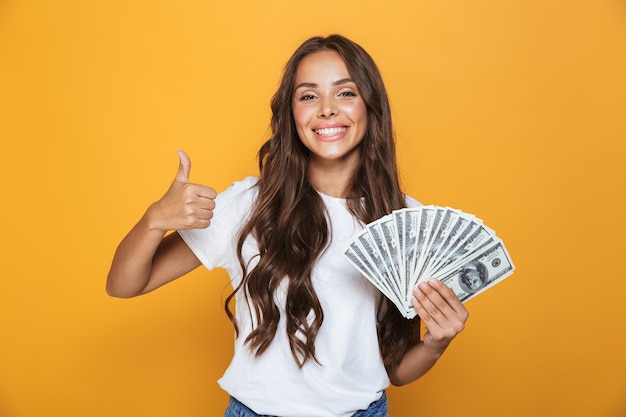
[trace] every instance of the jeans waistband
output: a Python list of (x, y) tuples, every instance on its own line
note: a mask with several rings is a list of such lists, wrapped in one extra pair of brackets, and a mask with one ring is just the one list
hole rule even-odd
[[(388, 407), (388, 401), (384, 390), (381, 396), (381, 398), (369, 405), (369, 407), (365, 410), (359, 410), (351, 417), (388, 417), (387, 411)], [(224, 417), (275, 417), (277, 416), (265, 415), (260, 415), (256, 413), (232, 396), (230, 398), (229, 406)]]
[(356, 412), (352, 417), (388, 417), (387, 411), (388, 409), (388, 401), (384, 390), (382, 394), (378, 400), (374, 402), (365, 410), (361, 410)]

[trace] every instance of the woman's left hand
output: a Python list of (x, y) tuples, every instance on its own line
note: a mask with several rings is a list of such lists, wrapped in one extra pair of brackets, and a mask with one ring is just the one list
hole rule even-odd
[(420, 318), (428, 330), (424, 337), (423, 344), (438, 353), (442, 353), (453, 339), (464, 329), (469, 313), (451, 289), (440, 281), (432, 278), (422, 282), (413, 291), (412, 303)]

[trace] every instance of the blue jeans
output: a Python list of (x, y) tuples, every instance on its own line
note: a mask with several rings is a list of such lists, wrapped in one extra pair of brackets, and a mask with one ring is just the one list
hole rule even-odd
[[(384, 391), (380, 399), (373, 403), (365, 410), (361, 410), (356, 412), (352, 417), (390, 417), (387, 413), (388, 401)], [(236, 399), (231, 396), (229, 405), (223, 417), (274, 417), (276, 416), (258, 415)]]

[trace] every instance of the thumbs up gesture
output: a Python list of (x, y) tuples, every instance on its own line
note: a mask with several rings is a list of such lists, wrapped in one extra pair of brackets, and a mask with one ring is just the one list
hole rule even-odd
[(216, 191), (211, 188), (203, 185), (190, 183), (189, 178), (191, 167), (190, 159), (184, 151), (179, 150), (178, 154), (180, 162), (177, 174), (169, 188), (162, 198), (150, 206), (148, 213), (152, 227), (165, 233), (170, 230), (205, 228), (209, 226), (215, 204)]

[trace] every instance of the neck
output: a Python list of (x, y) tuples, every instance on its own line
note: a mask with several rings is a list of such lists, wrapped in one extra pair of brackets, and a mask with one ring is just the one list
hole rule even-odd
[(354, 168), (346, 165), (309, 163), (308, 172), (308, 177), (311, 184), (317, 191), (330, 196), (340, 198), (346, 198), (349, 190), (354, 173)]

